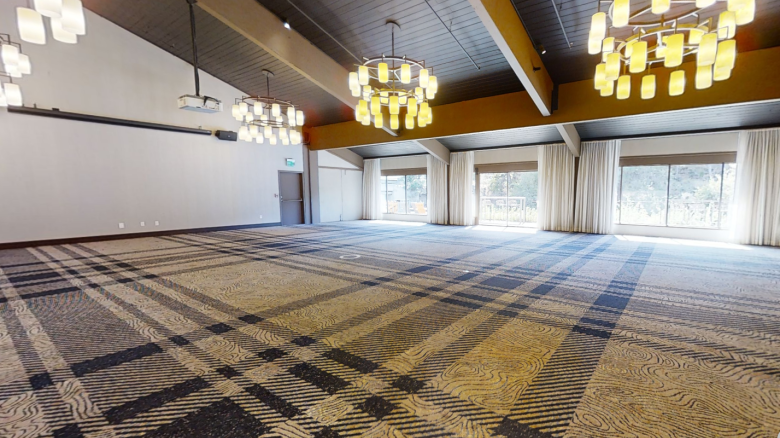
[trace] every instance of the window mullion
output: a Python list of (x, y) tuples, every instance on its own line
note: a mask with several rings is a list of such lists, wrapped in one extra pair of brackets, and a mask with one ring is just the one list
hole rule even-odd
[(670, 187), (671, 169), (671, 165), (667, 165), (668, 170), (667, 175), (667, 187), (666, 204), (665, 221), (664, 226), (668, 228), (668, 220), (670, 204)]
[(721, 169), (720, 190), (718, 206), (718, 219), (717, 228), (721, 230), (722, 224), (722, 208), (723, 204), (722, 203), (723, 191), (725, 171), (725, 163), (721, 163)]

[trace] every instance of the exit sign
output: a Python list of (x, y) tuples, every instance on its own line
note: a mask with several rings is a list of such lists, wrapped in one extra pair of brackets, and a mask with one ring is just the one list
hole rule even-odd
[(289, 167), (294, 167), (295, 165), (295, 160), (291, 158), (286, 158), (286, 166)]

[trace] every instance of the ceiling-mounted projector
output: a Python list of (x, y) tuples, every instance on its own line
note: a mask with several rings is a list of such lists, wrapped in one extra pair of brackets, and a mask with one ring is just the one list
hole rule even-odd
[(192, 95), (184, 95), (178, 98), (178, 105), (180, 109), (208, 113), (222, 112), (222, 105), (221, 101), (211, 97)]

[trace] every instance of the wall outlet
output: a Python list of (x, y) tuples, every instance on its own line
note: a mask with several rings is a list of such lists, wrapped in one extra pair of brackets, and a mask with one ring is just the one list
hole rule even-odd
[(141, 221), (143, 222), (140, 222), (140, 226), (143, 227), (145, 227), (145, 222)]
[(118, 225), (119, 229), (123, 229), (125, 228), (125, 224), (121, 222)]
[(155, 221), (155, 226), (159, 226), (160, 225), (159, 221)]

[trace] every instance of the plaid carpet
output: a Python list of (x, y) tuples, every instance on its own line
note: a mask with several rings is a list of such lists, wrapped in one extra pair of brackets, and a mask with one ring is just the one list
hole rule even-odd
[(726, 248), (632, 241), (609, 236), (554, 233), (531, 234), (469, 230), (461, 227), (415, 226), (359, 222), (313, 226), (269, 228), (0, 251), (0, 437), (118, 437), (143, 435), (158, 437), (356, 436), (659, 437), (776, 437), (780, 429), (780, 250), (765, 248)]

